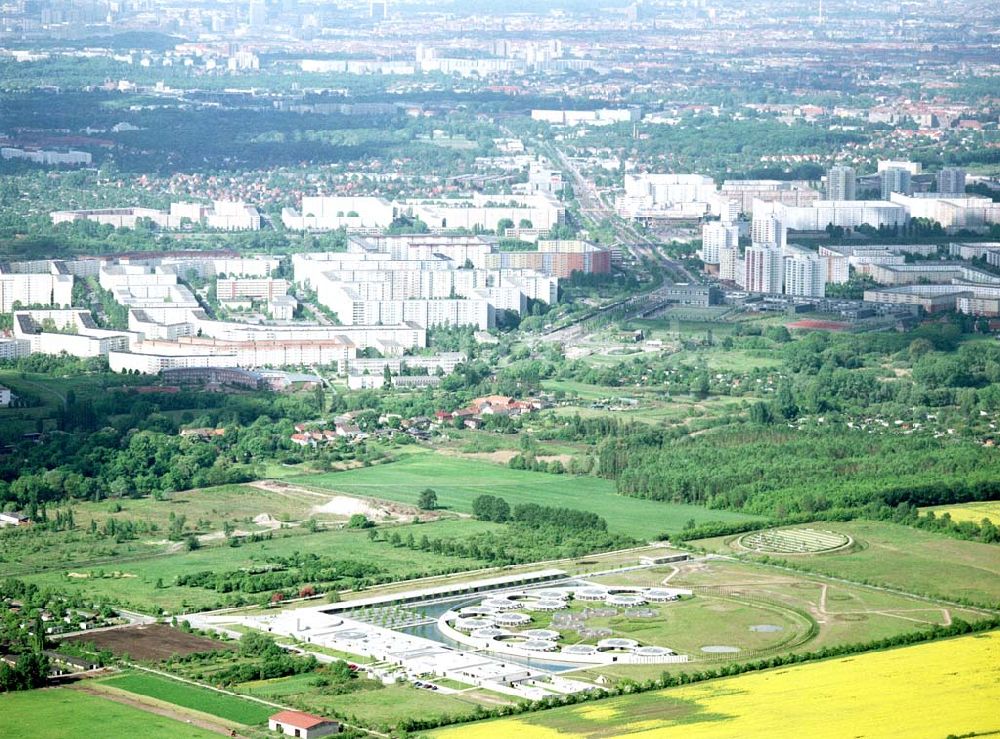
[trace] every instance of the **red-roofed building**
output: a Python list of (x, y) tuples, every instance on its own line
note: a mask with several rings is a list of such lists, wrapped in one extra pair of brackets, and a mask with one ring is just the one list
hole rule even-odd
[(298, 711), (286, 710), (270, 716), (268, 725), (270, 730), (280, 732), (287, 736), (298, 737), (305, 739), (312, 739), (338, 733), (340, 732), (340, 723), (312, 714)]

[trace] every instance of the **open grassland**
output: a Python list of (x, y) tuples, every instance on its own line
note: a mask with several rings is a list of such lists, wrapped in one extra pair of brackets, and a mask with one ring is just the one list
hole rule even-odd
[(245, 725), (257, 725), (264, 724), (275, 709), (264, 704), (235, 697), (204, 688), (146, 673), (133, 673), (106, 680), (100, 684), (128, 692), (151, 697), (155, 699)]
[[(827, 529), (848, 535), (856, 541), (854, 546), (839, 552), (809, 556), (796, 556), (791, 564), (798, 568), (870, 584), (881, 585), (919, 595), (925, 595), (972, 604), (993, 607), (1000, 604), (1000, 549), (995, 545), (954, 539), (942, 535), (887, 522), (855, 521), (847, 523), (816, 523), (813, 527)], [(737, 537), (717, 537), (691, 543), (710, 551), (734, 552), (732, 546)], [(771, 562), (779, 559), (772, 555)]]
[(343, 492), (412, 504), (416, 503), (421, 490), (430, 487), (437, 492), (439, 505), (455, 511), (471, 512), (473, 498), (486, 494), (503, 497), (512, 505), (531, 503), (589, 511), (606, 518), (610, 531), (642, 538), (656, 537), (669, 530), (679, 530), (692, 518), (698, 523), (710, 521), (738, 521), (752, 518), (739, 513), (712, 510), (692, 505), (662, 503), (616, 495), (613, 481), (599, 478), (551, 474), (510, 469), (503, 466), (444, 455), (417, 453), (393, 463), (346, 471), (292, 478), (295, 482)]
[(946, 513), (950, 515), (951, 519), (957, 522), (969, 521), (979, 524), (983, 519), (987, 519), (1000, 526), (1000, 501), (982, 502), (940, 506), (921, 509), (921, 512), (933, 511), (935, 515), (939, 517)]
[[(723, 597), (713, 594), (698, 594), (691, 598), (662, 605), (650, 604), (638, 609), (655, 615), (629, 616), (627, 609), (618, 609), (614, 616), (591, 616), (586, 618), (586, 628), (610, 629), (610, 636), (634, 639), (643, 645), (664, 646), (697, 659), (711, 656), (700, 649), (705, 646), (724, 645), (735, 647), (743, 657), (759, 650), (772, 650), (785, 643), (801, 640), (810, 631), (811, 619), (788, 608), (763, 602)], [(525, 629), (552, 628), (562, 633), (561, 644), (596, 644), (599, 637), (580, 634), (574, 629), (558, 625), (560, 617), (574, 613), (580, 615), (588, 609), (605, 608), (602, 604), (573, 602), (570, 609), (553, 613), (531, 612), (533, 620)], [(601, 579), (608, 584), (622, 584), (613, 576)], [(768, 630), (753, 630), (760, 625), (776, 627)]]
[(738, 676), (681, 687), (432, 732), (439, 739), (480, 739), (512, 735), (520, 739), (597, 738), (624, 736), (646, 739), (681, 737), (688, 739), (775, 737), (902, 737), (986, 734), (1000, 730), (1000, 715), (995, 708), (1000, 697), (1000, 633), (994, 632)]
[[(274, 532), (274, 539), (245, 543), (237, 547), (221, 545), (130, 560), (124, 558), (98, 566), (60, 569), (22, 577), (26, 581), (93, 598), (106, 597), (145, 611), (152, 611), (162, 608), (172, 612), (203, 609), (223, 603), (223, 594), (200, 587), (173, 586), (176, 577), (205, 571), (224, 572), (263, 566), (277, 557), (312, 554), (378, 565), (382, 573), (402, 580), (458, 568), (473, 569), (483, 566), (482, 561), (394, 547), (384, 541), (371, 542), (366, 531), (343, 529), (310, 533), (296, 530)], [(471, 520), (448, 520), (395, 527), (404, 536), (411, 532), (416, 536), (458, 538), (493, 529), (498, 525)], [(258, 602), (268, 594), (247, 594), (247, 602)]]
[(287, 704), (305, 710), (322, 714), (336, 713), (346, 716), (348, 721), (353, 717), (370, 726), (393, 726), (403, 720), (415, 717), (467, 716), (471, 714), (480, 701), (460, 695), (448, 695), (417, 688), (409, 684), (400, 684), (372, 690), (357, 691), (342, 695), (330, 694), (313, 685), (315, 679), (307, 674), (285, 678), (243, 684), (237, 687), (237, 691)]
[(58, 688), (0, 695), (0, 735), (7, 739), (96, 739), (100, 737), (155, 737), (159, 739), (207, 739), (218, 734), (79, 691), (63, 688)]
[[(694, 672), (704, 669), (705, 663), (741, 662), (771, 654), (856, 644), (951, 624), (956, 618), (972, 622), (982, 619), (982, 613), (864, 586), (845, 584), (814, 575), (781, 570), (749, 562), (712, 559), (593, 577), (593, 581), (607, 585), (658, 586), (662, 584), (694, 589), (695, 597), (662, 606), (663, 619), (634, 620), (638, 632), (623, 635), (642, 641), (655, 641), (648, 636), (656, 632), (658, 643), (688, 654), (695, 661), (669, 668), (676, 672)], [(662, 673), (663, 665), (604, 665), (575, 674), (582, 679), (654, 679)], [(707, 654), (700, 651), (704, 645), (733, 646), (741, 651), (730, 654)], [(779, 626), (781, 631), (754, 631), (755, 626)], [(624, 632), (632, 620), (619, 629)]]

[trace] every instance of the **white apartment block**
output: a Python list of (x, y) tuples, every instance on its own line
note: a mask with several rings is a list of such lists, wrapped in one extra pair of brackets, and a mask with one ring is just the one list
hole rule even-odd
[(12, 338), (0, 338), (0, 360), (11, 360), (30, 355), (31, 346), (30, 341), (22, 339)]
[(618, 123), (637, 121), (641, 119), (641, 110), (634, 108), (624, 109), (570, 110), (540, 109), (532, 109), (531, 114), (532, 120), (556, 125), (573, 126), (584, 124), (594, 126), (612, 125)]
[(150, 208), (132, 207), (62, 211), (56, 211), (49, 214), (53, 224), (68, 223), (85, 220), (118, 228), (135, 229), (140, 221), (148, 220), (161, 229), (180, 229), (189, 224), (202, 226), (209, 229), (230, 231), (259, 230), (261, 219), (256, 207), (239, 201), (215, 201), (211, 206), (194, 203), (172, 203), (169, 211), (162, 211)]
[(774, 216), (787, 230), (800, 231), (823, 231), (829, 225), (852, 229), (864, 224), (877, 228), (881, 226), (902, 226), (907, 222), (908, 216), (905, 207), (896, 203), (881, 201), (841, 201), (817, 200), (810, 206), (801, 207), (789, 206), (775, 202), (758, 201), (754, 202), (753, 213), (754, 221), (765, 216)]
[(752, 212), (754, 199), (770, 202), (780, 202), (786, 205), (799, 206), (807, 206), (821, 197), (819, 192), (809, 187), (808, 182), (796, 181), (766, 180), (725, 180), (720, 188), (720, 195), (730, 200), (735, 200), (738, 204), (740, 212), (748, 214)]
[(387, 358), (354, 358), (347, 361), (347, 371), (351, 374), (359, 374), (382, 375), (387, 366), (393, 375), (399, 375), (404, 369), (425, 371), (429, 374), (435, 374), (439, 369), (445, 374), (451, 374), (458, 365), (467, 361), (467, 355), (463, 352), (444, 352), (439, 354), (429, 355), (421, 355)]
[(904, 207), (911, 218), (925, 218), (939, 222), (944, 229), (984, 228), (1000, 222), (1000, 203), (995, 203), (989, 198), (973, 196), (944, 197), (936, 194), (926, 193), (908, 196), (894, 191), (890, 196), (891, 202)]
[(33, 305), (56, 306), (71, 306), (74, 280), (73, 275), (57, 273), (53, 266), (51, 273), (8, 273), (0, 265), (0, 312), (8, 313), (13, 311), (15, 303), (25, 307)]
[(0, 158), (7, 160), (13, 159), (30, 161), (34, 163), (50, 166), (55, 165), (91, 165), (93, 156), (87, 152), (72, 150), (65, 151), (24, 149), (3, 146), (0, 150)]
[[(13, 318), (14, 335), (15, 339), (27, 342), (29, 353), (58, 355), (64, 352), (77, 357), (90, 357), (105, 356), (111, 351), (127, 351), (137, 336), (127, 331), (108, 330), (97, 328), (89, 311), (78, 309), (50, 310), (35, 309), (15, 312)], [(45, 330), (45, 325), (51, 325), (56, 330)]]
[(827, 261), (817, 254), (804, 250), (788, 247), (783, 258), (783, 288), (786, 295), (810, 297), (824, 297), (827, 280)]
[(549, 230), (565, 221), (565, 206), (549, 193), (538, 193), (527, 195), (484, 195), (476, 193), (470, 197), (414, 200), (402, 201), (399, 206), (409, 214), (425, 223), (433, 231), (444, 231), (458, 229), (495, 231), (501, 221), (510, 220), (518, 227), (523, 222), (532, 227)]
[(241, 279), (219, 278), (216, 284), (216, 296), (221, 301), (230, 301), (247, 298), (270, 301), (277, 297), (287, 295), (290, 284), (286, 281), (281, 279)]
[(340, 320), (346, 325), (393, 324), (412, 322), (425, 327), (471, 325), (482, 330), (493, 326), (495, 321), (495, 308), (486, 295), (461, 299), (427, 299), (395, 300), (367, 299), (361, 296), (354, 287), (338, 284), (326, 292), (326, 305), (337, 314)]
[(755, 216), (751, 224), (751, 241), (756, 244), (784, 247), (786, 243), (787, 230), (782, 222), (775, 215), (766, 215)]
[(695, 174), (631, 174), (624, 177), (624, 195), (616, 199), (616, 208), (622, 217), (641, 218), (648, 217), (671, 218), (697, 218), (713, 212), (713, 203), (718, 203), (715, 183), (711, 177)]
[(744, 285), (747, 292), (764, 293), (781, 293), (783, 278), (783, 253), (781, 248), (776, 246), (755, 244), (745, 249), (744, 266)]
[(299, 306), (299, 302), (295, 297), (288, 295), (282, 295), (271, 299), (268, 303), (268, 311), (272, 319), (278, 321), (291, 321), (294, 317), (295, 312)]
[(739, 230), (737, 226), (718, 222), (706, 223), (702, 228), (702, 260), (708, 264), (720, 264), (720, 249), (739, 246)]
[(729, 281), (734, 282), (740, 285), (744, 285), (743, 272), (743, 261), (740, 257), (738, 246), (728, 246), (719, 249), (719, 279), (723, 281)]
[(302, 198), (301, 210), (286, 208), (282, 211), (282, 222), (287, 229), (302, 231), (325, 231), (343, 228), (351, 231), (388, 228), (396, 217), (397, 209), (393, 204), (383, 198), (363, 196), (306, 196)]

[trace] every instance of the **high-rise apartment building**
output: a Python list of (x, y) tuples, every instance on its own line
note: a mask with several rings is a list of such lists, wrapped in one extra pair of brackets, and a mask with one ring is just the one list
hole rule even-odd
[(744, 261), (744, 280), (745, 288), (748, 292), (765, 293), (782, 293), (783, 263), (782, 248), (772, 245), (754, 244), (746, 249)]
[(964, 197), (965, 193), (966, 179), (966, 170), (956, 167), (945, 167), (937, 174), (937, 188), (939, 193), (944, 194), (960, 194)]
[(812, 297), (824, 297), (827, 278), (827, 261), (815, 253), (793, 249), (783, 257), (783, 273), (784, 293), (788, 295)]
[(881, 188), (881, 196), (882, 200), (889, 200), (892, 193), (899, 193), (907, 195), (912, 195), (912, 188), (911, 173), (908, 169), (901, 167), (888, 167), (880, 172)]
[(720, 250), (727, 247), (737, 247), (739, 238), (739, 230), (738, 226), (717, 222), (713, 222), (704, 225), (702, 231), (702, 260), (708, 264), (720, 264)]
[(780, 247), (784, 246), (786, 242), (786, 229), (782, 222), (775, 215), (763, 214), (765, 215), (755, 216), (751, 225), (751, 239), (754, 244), (775, 246)]
[(827, 199), (840, 201), (845, 200), (854, 200), (856, 197), (856, 175), (855, 171), (852, 167), (842, 166), (836, 166), (827, 171), (826, 195)]

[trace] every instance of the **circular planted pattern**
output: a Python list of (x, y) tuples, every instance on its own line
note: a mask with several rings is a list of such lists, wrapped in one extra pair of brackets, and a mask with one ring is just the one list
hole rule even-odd
[(746, 534), (738, 539), (739, 547), (755, 552), (779, 554), (809, 554), (839, 550), (849, 546), (852, 542), (851, 537), (838, 532), (805, 528), (806, 529), (773, 529)]

